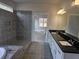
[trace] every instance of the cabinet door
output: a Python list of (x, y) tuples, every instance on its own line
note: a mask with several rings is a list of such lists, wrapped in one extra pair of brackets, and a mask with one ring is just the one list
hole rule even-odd
[(79, 59), (79, 54), (71, 53), (64, 53), (64, 59)]
[(48, 31), (46, 31), (45, 38), (46, 39), (45, 42), (48, 42)]
[(56, 49), (53, 49), (53, 54), (52, 52), (53, 58), (54, 59), (56, 59)]
[(62, 56), (63, 53), (58, 45), (50, 33), (49, 31), (48, 36), (48, 41), (51, 51), (53, 58), (54, 59), (63, 59)]
[(56, 53), (56, 59), (62, 59), (62, 56), (61, 51), (57, 50)]

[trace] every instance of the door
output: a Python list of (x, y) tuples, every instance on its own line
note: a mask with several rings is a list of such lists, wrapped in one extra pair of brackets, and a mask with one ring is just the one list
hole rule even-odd
[(32, 40), (32, 41), (45, 42), (46, 31), (47, 27), (47, 14), (46, 14), (42, 12), (35, 12), (31, 15), (33, 15), (33, 19), (32, 21), (33, 23), (32, 22), (33, 25), (32, 27), (33, 29), (32, 33), (33, 31)]
[(44, 33), (47, 27), (47, 17), (42, 17), (40, 18), (39, 19), (39, 31), (44, 31)]

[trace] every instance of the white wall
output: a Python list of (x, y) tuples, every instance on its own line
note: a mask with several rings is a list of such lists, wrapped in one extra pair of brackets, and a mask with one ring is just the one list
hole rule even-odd
[(73, 7), (68, 10), (67, 11), (67, 22), (66, 29), (65, 29), (67, 33), (68, 33), (77, 37), (79, 37), (79, 25), (78, 27), (79, 23), (79, 8), (75, 7)]
[(40, 12), (45, 13), (48, 15), (48, 25), (49, 29), (59, 29), (60, 30), (65, 29), (66, 25), (66, 20), (64, 16), (57, 15), (57, 11), (60, 9), (61, 5), (57, 5), (47, 4), (41, 4), (37, 3), (39, 4), (34, 3), (36, 4), (32, 3), (21, 3), (23, 4), (18, 4), (16, 8), (16, 10), (22, 10), (26, 11), (24, 10), (28, 11), (29, 10), (33, 12), (33, 14), (38, 12), (42, 13)]
[[(66, 32), (70, 34), (79, 38), (79, 25), (78, 27), (79, 23), (79, 11), (77, 10), (72, 9), (71, 12), (70, 10), (67, 16), (67, 23)], [(73, 12), (73, 10), (74, 10), (74, 11)]]
[(18, 4), (16, 8), (18, 10), (25, 10), (38, 11), (48, 11), (49, 7), (49, 5), (47, 4), (38, 4), (34, 3), (36, 4), (32, 3), (21, 3), (23, 4)]
[[(39, 18), (46, 17), (48, 16), (48, 13), (43, 11), (44, 12), (40, 11), (35, 12), (37, 11), (33, 12), (32, 15), (32, 19), (33, 21), (32, 20), (33, 24), (32, 28), (33, 26), (33, 31), (36, 31), (34, 30), (38, 31), (39, 30), (40, 32), (41, 28), (39, 26)], [(36, 25), (35, 23), (36, 21)]]

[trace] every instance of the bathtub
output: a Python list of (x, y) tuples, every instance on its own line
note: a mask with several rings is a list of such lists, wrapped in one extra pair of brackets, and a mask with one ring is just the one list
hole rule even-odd
[(0, 59), (4, 59), (6, 55), (6, 49), (2, 47), (0, 47)]

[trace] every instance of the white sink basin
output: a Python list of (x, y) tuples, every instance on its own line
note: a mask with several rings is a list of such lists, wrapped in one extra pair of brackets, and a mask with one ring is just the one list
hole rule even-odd
[(71, 44), (66, 41), (58, 41), (62, 44), (60, 45), (69, 46), (73, 46)]
[(2, 47), (0, 47), (0, 59), (4, 59), (4, 58), (6, 55), (6, 49)]

